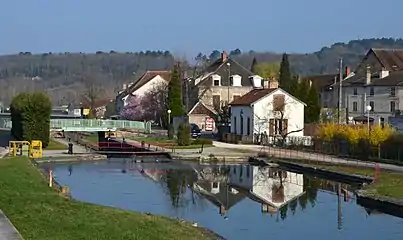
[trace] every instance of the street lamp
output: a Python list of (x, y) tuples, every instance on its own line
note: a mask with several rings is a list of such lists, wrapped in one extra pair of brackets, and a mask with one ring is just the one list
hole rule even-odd
[(170, 126), (170, 124), (171, 118), (170, 120), (171, 116), (171, 112), (173, 112), (169, 109), (167, 110), (168, 116), (168, 126)]
[(227, 61), (228, 71), (228, 84), (227, 88), (228, 100), (227, 104), (229, 104), (230, 100), (230, 86), (231, 82), (230, 84), (231, 80), (230, 82), (231, 78), (231, 71), (230, 66), (232, 65), (228, 62)]
[(369, 124), (370, 120), (370, 112), (372, 109), (373, 108), (369, 105), (366, 106), (367, 114), (367, 121), (368, 135), (370, 132), (370, 122)]

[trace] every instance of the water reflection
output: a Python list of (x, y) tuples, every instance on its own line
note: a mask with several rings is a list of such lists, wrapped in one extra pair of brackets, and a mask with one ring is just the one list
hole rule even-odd
[[(72, 196), (80, 200), (134, 210), (182, 218), (196, 222), (217, 232), (230, 239), (261, 239), (276, 235), (280, 239), (287, 239), (297, 237), (313, 228), (319, 230), (315, 239), (328, 238), (330, 231), (334, 236), (329, 239), (348, 238), (352, 237), (363, 238), (377, 234), (382, 237), (381, 232), (393, 232), (402, 238), (402, 231), (397, 230), (402, 221), (388, 216), (377, 214), (370, 218), (368, 216), (375, 213), (357, 206), (352, 193), (354, 187), (348, 185), (322, 179), (314, 178), (276, 168), (267, 168), (245, 165), (201, 165), (176, 163), (172, 164), (142, 163), (116, 161), (92, 164), (88, 163), (74, 165), (74, 174), (71, 174), (73, 166), (67, 165), (52, 165), (57, 179), (61, 184), (70, 186)], [(342, 228), (346, 221), (361, 231)], [(378, 227), (382, 224), (382, 231), (375, 233), (371, 229), (373, 224)], [(267, 222), (286, 222), (287, 224), (271, 225)], [(305, 227), (299, 227), (302, 220)], [(370, 221), (364, 219), (374, 219)]]

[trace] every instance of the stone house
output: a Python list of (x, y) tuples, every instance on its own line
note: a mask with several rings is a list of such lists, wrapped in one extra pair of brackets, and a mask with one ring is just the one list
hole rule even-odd
[(189, 122), (197, 124), (200, 128), (205, 129), (206, 123), (207, 120), (213, 118), (217, 115), (217, 111), (224, 105), (242, 96), (255, 87), (261, 87), (263, 83), (263, 79), (259, 76), (255, 75), (248, 69), (232, 59), (223, 51), (220, 58), (204, 69), (202, 74), (195, 79), (190, 88), (189, 95), (189, 108), (188, 110)]

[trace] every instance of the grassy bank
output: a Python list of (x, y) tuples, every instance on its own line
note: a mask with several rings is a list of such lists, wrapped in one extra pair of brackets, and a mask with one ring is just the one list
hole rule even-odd
[[(393, 172), (385, 170), (380, 170), (378, 176), (377, 182), (373, 183), (366, 187), (367, 191), (371, 194), (377, 196), (384, 196), (391, 197), (399, 199), (403, 199), (403, 173)], [(305, 164), (317, 167), (317, 168), (326, 169), (343, 173), (354, 174), (373, 177), (375, 176), (375, 168), (369, 168), (354, 166), (328, 164), (323, 162), (303, 160), (298, 159), (298, 160), (287, 159), (286, 161)]]
[(49, 141), (49, 145), (44, 149), (46, 150), (67, 150), (67, 146), (51, 138)]
[(79, 239), (160, 239), (210, 239), (208, 233), (184, 223), (162, 217), (148, 215), (84, 203), (68, 199), (59, 195), (57, 191), (48, 187), (46, 181), (35, 167), (25, 158), (0, 159), (0, 207), (10, 219), (26, 240), (33, 239), (49, 240), (70, 239), (74, 240)]

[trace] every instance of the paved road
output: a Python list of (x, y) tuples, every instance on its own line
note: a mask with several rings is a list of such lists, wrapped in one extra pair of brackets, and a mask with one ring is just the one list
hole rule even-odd
[(0, 209), (0, 239), (3, 240), (21, 240), (23, 239), (19, 233), (9, 220)]
[[(258, 145), (231, 144), (213, 141), (213, 145), (218, 147), (228, 149), (242, 149), (257, 153), (260, 152), (264, 152), (270, 156), (282, 158), (295, 159), (304, 159), (322, 162), (337, 164), (337, 163), (363, 167), (375, 167), (376, 163), (374, 162), (365, 162), (352, 159), (341, 158), (333, 156), (321, 154), (304, 152), (300, 151), (284, 149), (269, 147), (265, 147)], [(379, 167), (382, 169), (403, 172), (403, 167), (390, 164), (379, 163)]]

